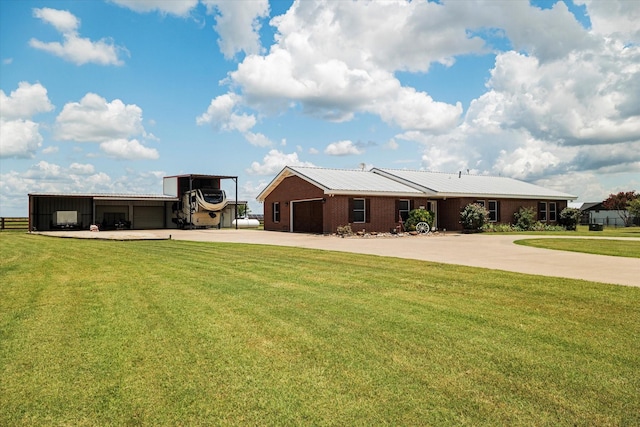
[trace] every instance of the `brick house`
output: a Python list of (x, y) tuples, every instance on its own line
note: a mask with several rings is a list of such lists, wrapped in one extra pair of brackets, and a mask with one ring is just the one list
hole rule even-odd
[(470, 203), (481, 203), (489, 210), (491, 222), (512, 223), (514, 214), (521, 207), (533, 207), (537, 213), (537, 219), (542, 222), (556, 223), (560, 213), (575, 196), (505, 177), (438, 173), (422, 171), (384, 169), (375, 168), (368, 171), (286, 166), (258, 196), (257, 200), (264, 203), (264, 230), (315, 233), (335, 233), (338, 227), (350, 224), (355, 232), (361, 230), (387, 232), (397, 226), (401, 217), (405, 218), (412, 209), (422, 208), (435, 212), (435, 229), (460, 230), (459, 215), (463, 207)]

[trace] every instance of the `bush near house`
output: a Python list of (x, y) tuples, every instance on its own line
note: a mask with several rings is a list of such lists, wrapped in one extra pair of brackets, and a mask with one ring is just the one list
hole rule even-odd
[(534, 228), (536, 214), (536, 210), (533, 208), (529, 208), (521, 207), (514, 215), (515, 221), (514, 228), (519, 231), (526, 231), (533, 230)]
[(573, 208), (564, 208), (560, 213), (559, 222), (566, 230), (575, 231), (580, 220), (581, 213), (579, 209)]
[(461, 222), (465, 231), (481, 231), (486, 223), (488, 222), (489, 217), (489, 213), (487, 209), (483, 206), (479, 204), (472, 203), (465, 206), (461, 212), (460, 217)]
[(416, 225), (420, 222), (426, 222), (431, 229), (433, 226), (435, 217), (433, 212), (429, 211), (425, 209), (415, 209), (410, 211), (405, 225), (407, 230), (411, 231), (415, 231)]

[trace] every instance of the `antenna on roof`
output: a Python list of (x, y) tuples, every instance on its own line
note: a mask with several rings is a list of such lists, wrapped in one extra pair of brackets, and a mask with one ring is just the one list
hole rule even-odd
[(461, 173), (463, 172), (459, 171), (459, 178), (461, 178)]
[(366, 166), (366, 164), (364, 163), (360, 163), (359, 165), (362, 171), (364, 171), (364, 170)]

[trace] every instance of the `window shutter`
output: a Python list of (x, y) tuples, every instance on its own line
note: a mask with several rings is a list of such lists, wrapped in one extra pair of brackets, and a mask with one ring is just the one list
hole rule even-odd
[(398, 215), (400, 208), (400, 201), (401, 200), (397, 199), (395, 201), (395, 212), (396, 216)]
[(354, 222), (353, 212), (354, 208), (354, 200), (353, 198), (349, 198), (348, 201), (348, 221), (350, 224)]
[(500, 201), (496, 201), (496, 221), (499, 222), (501, 221), (500, 210)]
[(365, 198), (365, 222), (370, 224), (371, 220), (370, 215), (371, 217), (370, 211), (371, 213), (370, 207), (370, 203), (371, 199), (367, 198), (366, 200)]

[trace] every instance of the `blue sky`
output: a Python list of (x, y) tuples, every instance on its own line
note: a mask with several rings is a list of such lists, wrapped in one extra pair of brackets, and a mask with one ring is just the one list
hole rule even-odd
[(580, 201), (601, 201), (613, 192), (640, 190), (640, 2), (623, 0), (509, 1), (330, 1), (195, 0), (0, 1), (0, 216), (26, 216), (29, 192), (161, 193), (163, 176), (185, 173), (239, 175), (240, 199), (250, 201), (252, 212), (263, 212), (256, 195), (286, 164), (337, 168), (384, 167), (508, 176), (577, 195)]

